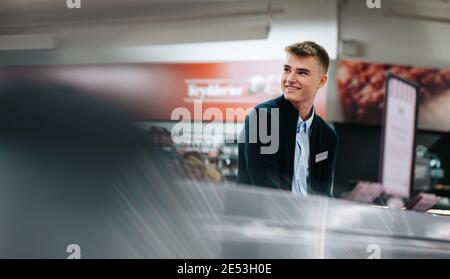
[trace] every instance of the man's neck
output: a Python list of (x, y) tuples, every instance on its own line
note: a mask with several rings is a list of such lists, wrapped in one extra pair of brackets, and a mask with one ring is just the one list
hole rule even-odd
[(302, 103), (304, 104), (295, 105), (294, 103), (294, 107), (299, 111), (299, 114), (302, 120), (305, 121), (311, 116), (313, 109), (313, 105), (308, 103)]

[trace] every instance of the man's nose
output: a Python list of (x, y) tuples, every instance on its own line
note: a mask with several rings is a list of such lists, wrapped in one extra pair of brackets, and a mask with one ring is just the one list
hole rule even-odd
[(296, 81), (295, 76), (295, 74), (293, 73), (291, 73), (287, 75), (286, 80), (288, 83), (292, 83)]

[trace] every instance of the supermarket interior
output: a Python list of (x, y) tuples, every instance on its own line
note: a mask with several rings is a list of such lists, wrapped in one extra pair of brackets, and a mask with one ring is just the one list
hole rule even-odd
[[(450, 6), (449, 1), (391, 0), (135, 0), (25, 1), (3, 0), (0, 4), (0, 115), (1, 215), (8, 229), (0, 231), (0, 258), (66, 258), (66, 244), (79, 242), (85, 258), (369, 258), (450, 258)], [(294, 152), (296, 121), (290, 127), (283, 104), (298, 109), (288, 97), (295, 83), (303, 90), (309, 90), (308, 77), (295, 78), (289, 67), (317, 54), (296, 54), (285, 48), (303, 42), (315, 42), (329, 57), (324, 82), (314, 91), (312, 132), (306, 154), (300, 142)], [(249, 117), (259, 104), (271, 105), (280, 102), (279, 151), (273, 155), (252, 155), (251, 143), (240, 136), (254, 124)], [(296, 160), (312, 152), (306, 165), (305, 194), (295, 195), (304, 184)], [(282, 178), (285, 168), (288, 176), (287, 183), (271, 181), (272, 170)], [(335, 146), (331, 146), (322, 129), (328, 129), (336, 135)], [(316, 119), (321, 119), (327, 128), (317, 128)], [(314, 188), (329, 187), (328, 195)]]

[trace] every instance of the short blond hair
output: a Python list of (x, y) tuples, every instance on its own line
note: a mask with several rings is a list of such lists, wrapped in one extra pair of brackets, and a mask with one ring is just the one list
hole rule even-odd
[(325, 74), (327, 73), (330, 61), (329, 56), (325, 49), (317, 43), (310, 41), (303, 41), (305, 42), (296, 43), (285, 47), (285, 51), (290, 54), (300, 57), (317, 57), (319, 62), (323, 69)]

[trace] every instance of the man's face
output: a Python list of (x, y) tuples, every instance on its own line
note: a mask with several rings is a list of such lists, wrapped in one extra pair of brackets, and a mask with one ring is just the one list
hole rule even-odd
[(318, 89), (324, 85), (327, 79), (327, 77), (319, 63), (318, 58), (314, 57), (300, 57), (292, 54), (288, 54), (283, 68), (283, 72), (281, 80), (281, 86), (285, 99), (294, 104), (313, 103), (313, 101)]

